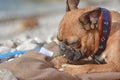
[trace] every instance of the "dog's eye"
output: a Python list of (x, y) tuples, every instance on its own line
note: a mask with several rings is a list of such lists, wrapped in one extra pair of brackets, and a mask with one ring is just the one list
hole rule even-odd
[(61, 42), (64, 41), (58, 37), (58, 34), (57, 36), (57, 40)]
[(68, 43), (68, 45), (73, 45), (77, 43), (79, 41), (74, 41), (76, 42)]

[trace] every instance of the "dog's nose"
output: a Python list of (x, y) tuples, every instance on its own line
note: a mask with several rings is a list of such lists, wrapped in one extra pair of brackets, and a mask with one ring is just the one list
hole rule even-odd
[(66, 51), (66, 48), (64, 44), (61, 43), (57, 46), (59, 46), (60, 50), (65, 51)]
[(68, 44), (71, 48), (72, 47), (76, 46), (77, 45), (79, 41), (75, 41), (70, 43), (69, 41)]
[(58, 44), (60, 50), (60, 54), (63, 55), (67, 53), (67, 55), (70, 51), (70, 47), (69, 49), (65, 44), (61, 43)]

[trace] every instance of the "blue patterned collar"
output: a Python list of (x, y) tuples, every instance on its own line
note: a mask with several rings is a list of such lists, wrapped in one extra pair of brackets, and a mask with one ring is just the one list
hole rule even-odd
[(111, 21), (111, 16), (110, 12), (106, 9), (104, 8), (100, 8), (101, 10), (101, 20), (100, 33), (100, 40), (99, 47), (96, 53), (92, 56), (95, 62), (100, 63), (98, 64), (103, 64), (106, 62), (103, 60), (101, 60), (97, 58), (98, 55), (99, 57), (104, 50), (105, 50), (107, 41), (110, 33), (111, 27), (111, 23), (112, 19)]

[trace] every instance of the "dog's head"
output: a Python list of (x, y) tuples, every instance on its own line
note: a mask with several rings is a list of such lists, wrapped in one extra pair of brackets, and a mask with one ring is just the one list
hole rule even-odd
[(88, 8), (78, 9), (77, 6), (79, 2), (79, 0), (67, 0), (66, 3), (67, 1), (67, 6), (66, 11), (67, 11), (62, 20), (60, 23), (58, 32), (58, 36), (57, 36), (59, 41), (66, 46), (63, 47), (69, 47), (66, 49), (70, 49), (81, 50), (79, 51), (87, 57), (93, 54), (98, 49), (99, 41), (99, 33), (100, 13), (101, 12), (99, 8), (92, 8), (94, 7)]

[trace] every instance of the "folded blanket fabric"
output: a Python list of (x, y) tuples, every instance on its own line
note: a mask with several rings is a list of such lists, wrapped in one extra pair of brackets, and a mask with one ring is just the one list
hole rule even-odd
[(51, 60), (51, 58), (42, 54), (40, 54), (36, 51), (29, 51), (21, 57), (14, 60), (13, 61), (0, 64), (0, 69), (8, 69), (16, 76), (18, 80), (115, 80), (120, 79), (120, 72), (113, 72), (99, 73), (95, 73), (80, 75), (82, 74), (75, 75), (71, 75), (67, 73), (58, 71), (58, 70), (54, 68), (54, 66), (52, 62), (50, 62)]

